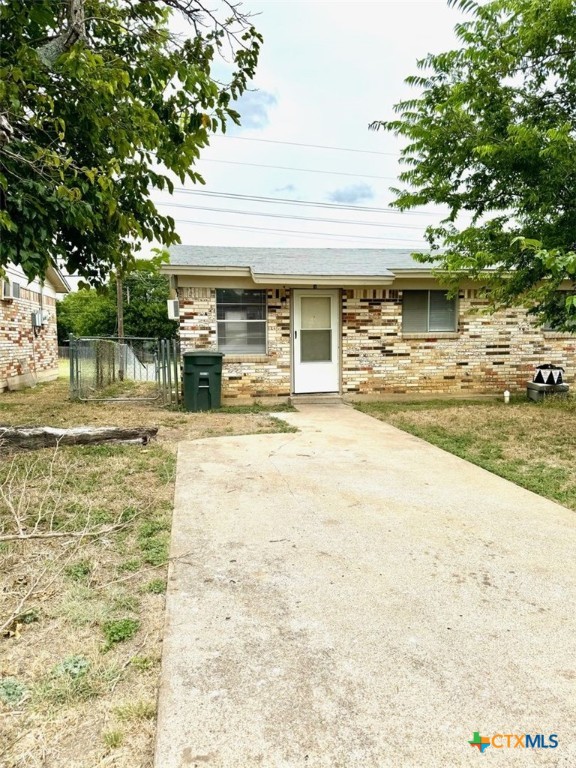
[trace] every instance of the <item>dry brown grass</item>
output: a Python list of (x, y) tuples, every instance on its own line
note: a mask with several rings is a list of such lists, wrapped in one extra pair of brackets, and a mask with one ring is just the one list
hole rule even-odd
[(177, 440), (219, 435), (277, 431), (283, 427), (264, 413), (214, 413), (198, 414), (170, 411), (151, 403), (96, 404), (68, 402), (67, 382), (62, 380), (30, 390), (0, 395), (0, 424), (48, 426), (159, 426), (159, 439), (148, 446), (116, 445), (74, 447), (0, 456), (0, 535), (56, 532), (82, 535), (0, 542), (0, 625), (7, 624), (0, 646), (0, 768), (93, 768), (113, 765), (119, 768), (152, 767), (156, 700), (164, 614), (164, 599), (175, 468), (175, 448)]
[(158, 440), (162, 443), (174, 443), (180, 440), (230, 434), (247, 434), (276, 431), (279, 426), (264, 412), (229, 413), (225, 412), (191, 413), (164, 408), (160, 403), (146, 401), (110, 402), (105, 403), (69, 401), (68, 381), (62, 378), (54, 382), (18, 392), (7, 392), (0, 395), (0, 424), (10, 426), (32, 425), (37, 426), (68, 427), (88, 425), (95, 426), (159, 426)]

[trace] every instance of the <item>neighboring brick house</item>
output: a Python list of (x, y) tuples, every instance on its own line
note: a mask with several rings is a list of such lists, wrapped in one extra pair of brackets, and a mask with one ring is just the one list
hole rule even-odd
[(416, 262), (407, 250), (377, 249), (291, 249), (175, 246), (170, 250), (170, 264), (163, 267), (179, 300), (180, 337), (183, 350), (204, 349), (224, 351), (223, 396), (226, 400), (275, 397), (284, 398), (292, 394), (331, 392), (355, 397), (402, 393), (486, 394), (523, 389), (539, 363), (553, 363), (566, 368), (566, 382), (574, 384), (576, 364), (576, 336), (540, 330), (524, 309), (515, 307), (492, 314), (484, 312), (485, 305), (474, 282), (462, 284), (457, 298), (451, 299), (432, 276), (431, 266)]
[(56, 323), (56, 294), (69, 292), (69, 285), (57, 269), (50, 267), (43, 282), (36, 280), (29, 282), (20, 268), (9, 265), (0, 279), (0, 393), (6, 389), (16, 389), (57, 378), (58, 372), (58, 353)]

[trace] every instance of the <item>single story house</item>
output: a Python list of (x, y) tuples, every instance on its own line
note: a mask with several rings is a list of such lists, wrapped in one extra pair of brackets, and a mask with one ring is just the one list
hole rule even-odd
[(13, 265), (9, 265), (0, 276), (0, 392), (9, 389), (17, 389), (58, 378), (58, 352), (56, 322), (56, 298), (58, 293), (69, 293), (70, 287), (58, 269), (50, 266), (43, 281), (37, 280), (29, 282), (21, 268)]
[(392, 393), (470, 395), (523, 389), (538, 364), (551, 363), (565, 367), (567, 383), (573, 383), (576, 365), (576, 336), (539, 329), (524, 309), (516, 307), (488, 315), (477, 284), (462, 283), (457, 297), (450, 298), (432, 274), (432, 266), (415, 261), (407, 249), (329, 249), (204, 247), (183, 245), (170, 248), (170, 262), (161, 269), (171, 277), (173, 296), (179, 300), (180, 339), (183, 350), (219, 350), (224, 353), (222, 391), (225, 402), (313, 393), (335, 393), (352, 397), (378, 397)]

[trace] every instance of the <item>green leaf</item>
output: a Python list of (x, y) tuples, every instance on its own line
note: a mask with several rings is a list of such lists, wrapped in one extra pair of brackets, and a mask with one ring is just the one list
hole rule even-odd
[(555, 326), (574, 327), (569, 311), (572, 302), (558, 301), (558, 290), (573, 290), (576, 271), (573, 257), (576, 238), (576, 64), (576, 16), (573, 3), (566, 0), (490, 0), (480, 3), (469, 0), (450, 0), (471, 18), (455, 27), (460, 47), (443, 53), (427, 55), (416, 64), (421, 73), (406, 79), (408, 84), (418, 89), (418, 95), (395, 104), (396, 120), (371, 122), (370, 129), (391, 131), (403, 139), (401, 186), (392, 190), (395, 198), (392, 204), (402, 210), (430, 204), (443, 207), (446, 213), (426, 232), (438, 269), (455, 279), (463, 275), (483, 278), (490, 291), (491, 306), (530, 305), (539, 318), (554, 317)]
[[(168, 245), (178, 240), (173, 220), (161, 214), (150, 199), (150, 190), (163, 185), (172, 194), (174, 185), (167, 175), (200, 180), (191, 169), (207, 139), (207, 127), (223, 127), (237, 116), (228, 106), (247, 88), (258, 61), (260, 36), (228, 1), (223, 4), (233, 18), (214, 12), (214, 30), (195, 25), (203, 4), (195, 0), (175, 5), (167, 0), (130, 3), (86, 0), (87, 38), (67, 36), (68, 22), (63, 4), (45, 0), (24, 4), (17, 0), (4, 0), (1, 7), (3, 44), (0, 50), (0, 93), (17, 131), (10, 142), (10, 153), (3, 154), (0, 188), (4, 191), (0, 216), (2, 231), (0, 266), (20, 263), (30, 278), (44, 273), (49, 257), (92, 284), (102, 283), (118, 263), (130, 264), (145, 238)], [(220, 47), (216, 40), (230, 40), (235, 73), (229, 86), (212, 76), (213, 61)], [(174, 48), (169, 23), (180, 23), (190, 36)], [(158, 162), (167, 169), (166, 178), (157, 173)], [(200, 116), (196, 125), (188, 124), (193, 113)]]

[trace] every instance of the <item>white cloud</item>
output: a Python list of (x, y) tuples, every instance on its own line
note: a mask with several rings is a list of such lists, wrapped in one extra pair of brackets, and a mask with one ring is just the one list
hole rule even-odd
[(375, 195), (373, 188), (369, 184), (363, 183), (341, 187), (328, 193), (328, 198), (331, 202), (346, 204), (351, 204), (374, 199)]
[(241, 125), (231, 129), (231, 133), (244, 129), (249, 130), (262, 130), (267, 127), (270, 121), (269, 112), (277, 105), (277, 98), (271, 93), (264, 90), (247, 91), (233, 104), (233, 108), (240, 113), (240, 117)]

